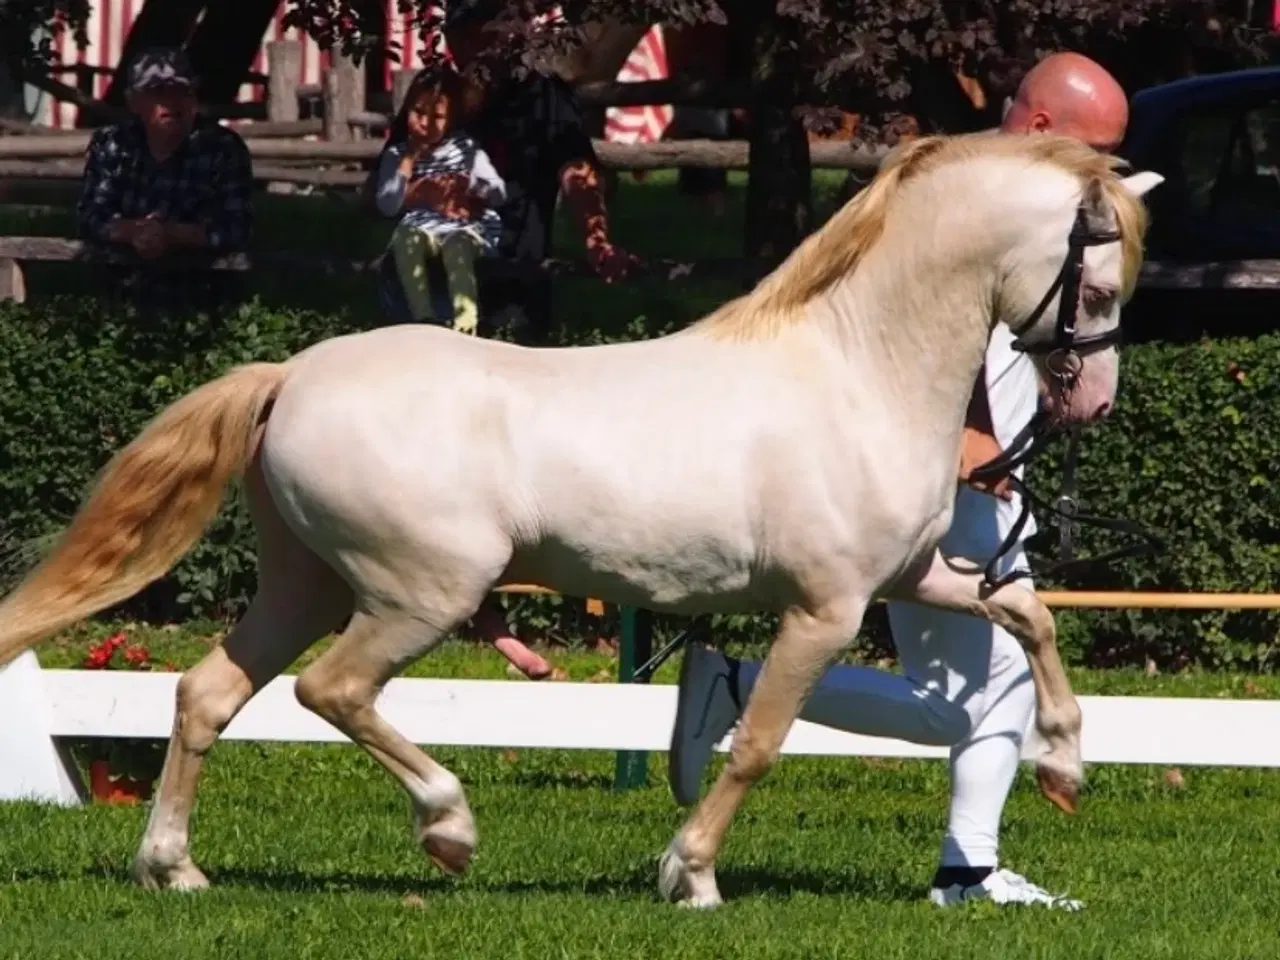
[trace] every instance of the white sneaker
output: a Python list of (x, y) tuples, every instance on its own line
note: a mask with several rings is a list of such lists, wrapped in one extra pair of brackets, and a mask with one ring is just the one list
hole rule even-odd
[(999, 869), (994, 871), (978, 884), (964, 887), (956, 883), (946, 888), (932, 888), (929, 895), (930, 901), (939, 906), (955, 906), (969, 901), (988, 900), (997, 904), (1012, 904), (1041, 905), (1056, 909), (1075, 911), (1083, 908), (1083, 902), (1052, 894), (1010, 870)]

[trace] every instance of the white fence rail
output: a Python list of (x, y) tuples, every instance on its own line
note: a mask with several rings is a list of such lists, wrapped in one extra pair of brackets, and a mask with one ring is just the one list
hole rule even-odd
[[(587, 683), (414, 679), (395, 679), (386, 687), (378, 707), (412, 741), (426, 745), (652, 751), (667, 750), (675, 711), (675, 686)], [(41, 670), (32, 656), (16, 662), (0, 674), (0, 799), (36, 795), (44, 799), (73, 802), (56, 740), (69, 737), (168, 737), (178, 674)], [(1141, 697), (1080, 696), (1084, 717), (1083, 752), (1086, 763), (1159, 764), (1280, 768), (1280, 701)], [(224, 740), (342, 742), (343, 734), (296, 703), (292, 677), (280, 677), (263, 689), (228, 726)], [(785, 753), (835, 756), (943, 758), (947, 749), (846, 733), (799, 721), (783, 744)], [(1025, 742), (1024, 757), (1031, 759), (1043, 749), (1034, 734)]]

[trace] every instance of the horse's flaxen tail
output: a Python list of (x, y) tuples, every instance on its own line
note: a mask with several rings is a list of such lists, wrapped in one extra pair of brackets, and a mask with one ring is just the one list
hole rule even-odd
[(0, 604), (0, 666), (53, 633), (128, 598), (164, 574), (193, 546), (219, 511), (227, 482), (241, 477), (252, 458), (259, 437), (258, 426), (284, 381), (286, 365), (262, 363), (241, 366), (187, 394), (164, 410), (107, 464), (88, 498), (47, 556)]

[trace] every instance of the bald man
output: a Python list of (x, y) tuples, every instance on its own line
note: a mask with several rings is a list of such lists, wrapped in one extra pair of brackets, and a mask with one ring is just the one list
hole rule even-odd
[[(904, 675), (853, 665), (831, 667), (801, 711), (803, 720), (854, 733), (950, 747), (951, 794), (948, 824), (929, 898), (942, 907), (983, 899), (1000, 904), (1036, 904), (1068, 910), (1080, 909), (1081, 902), (1051, 893), (998, 864), (998, 838), (1001, 815), (1017, 770), (1023, 741), (1036, 702), (1026, 657), (1018, 642), (1003, 629), (976, 618), (905, 603), (889, 603), (887, 612)], [(1123, 138), (1129, 112), (1122, 88), (1100, 65), (1077, 54), (1054, 54), (1032, 68), (1007, 108), (1001, 129), (1010, 133), (1054, 132), (1079, 137), (1099, 149), (1113, 150)], [(735, 725), (761, 667), (759, 663), (732, 659), (700, 644), (690, 644), (684, 655), (669, 766), (670, 785), (678, 803), (693, 804), (713, 748)], [(960, 477), (1010, 444), (1038, 408), (1038, 378), (1028, 357), (1011, 350), (1012, 335), (1000, 324), (994, 332), (969, 412)], [(953, 523), (941, 546), (944, 551), (984, 563), (995, 553), (1022, 507), (1006, 484), (986, 493), (964, 484), (959, 488)], [(1001, 561), (1000, 574), (1026, 565), (1021, 542)], [(1035, 531), (1029, 520), (1023, 539)]]

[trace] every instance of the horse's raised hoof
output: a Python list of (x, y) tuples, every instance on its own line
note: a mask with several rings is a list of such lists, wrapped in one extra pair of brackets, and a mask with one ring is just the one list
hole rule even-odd
[(168, 890), (183, 892), (191, 892), (206, 889), (211, 885), (203, 873), (189, 858), (174, 867), (163, 867), (139, 855), (134, 859), (133, 870), (135, 878), (145, 889), (153, 891)]
[(457, 839), (445, 836), (432, 836), (429, 831), (423, 838), (423, 848), (430, 862), (447, 875), (463, 875), (467, 870), (474, 852), (474, 845)]
[(699, 876), (690, 868), (677, 848), (678, 841), (673, 841), (662, 855), (659, 864), (659, 891), (664, 900), (675, 903), (682, 907), (697, 909), (712, 909), (721, 905), (722, 901), (711, 870), (701, 871)]
[(1051, 802), (1065, 813), (1073, 814), (1078, 812), (1080, 784), (1078, 779), (1063, 773), (1059, 770), (1040, 764), (1036, 770), (1037, 783), (1042, 794)]
[(468, 869), (477, 844), (477, 834), (473, 817), (466, 805), (463, 803), (424, 826), (419, 826), (419, 840), (428, 858), (437, 868), (450, 875), (461, 875)]

